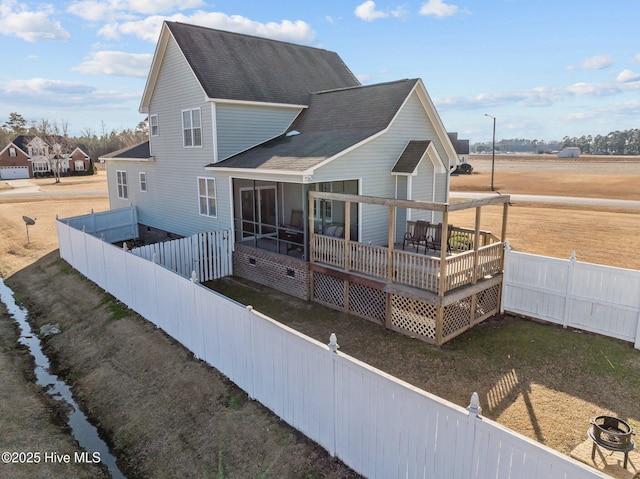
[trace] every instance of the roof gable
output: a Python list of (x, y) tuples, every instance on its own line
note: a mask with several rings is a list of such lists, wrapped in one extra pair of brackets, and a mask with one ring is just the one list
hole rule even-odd
[(407, 145), (393, 167), (391, 171), (394, 174), (413, 174), (431, 142), (430, 140), (412, 140)]
[(289, 133), (217, 163), (207, 166), (219, 168), (255, 168), (273, 170), (305, 171), (346, 150), (364, 141), (387, 128), (419, 80), (402, 80), (394, 82), (321, 92), (312, 95), (307, 109), (303, 110), (290, 127)]
[(360, 83), (336, 53), (316, 48), (268, 39), (175, 22), (164, 23), (141, 104), (141, 111), (146, 112), (162, 59), (169, 37), (173, 38), (182, 52), (192, 71), (202, 87), (207, 98), (240, 101), (300, 105), (307, 105), (309, 94), (316, 91), (356, 86)]
[(45, 140), (39, 135), (20, 135), (11, 142), (28, 156), (29, 147), (40, 148), (45, 147), (43, 146), (53, 147), (57, 144), (61, 146), (62, 149), (71, 154), (77, 150), (81, 151), (85, 156), (89, 156), (79, 147), (75, 145), (66, 137), (58, 135), (45, 135)]

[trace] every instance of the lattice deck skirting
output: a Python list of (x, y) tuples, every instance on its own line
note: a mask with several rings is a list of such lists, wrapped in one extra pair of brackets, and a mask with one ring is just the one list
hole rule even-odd
[(375, 321), (384, 324), (386, 311), (386, 296), (384, 292), (370, 287), (355, 283), (350, 283), (348, 288), (349, 292), (349, 311), (355, 314)]
[(417, 300), (408, 298), (394, 294), (391, 294), (391, 325), (412, 335), (417, 335), (431, 342), (436, 342), (437, 307)]
[(313, 292), (312, 296), (313, 300), (338, 309), (344, 309), (344, 294), (345, 290), (343, 280), (324, 274), (317, 272), (313, 272)]
[[(313, 271), (312, 300), (336, 309), (360, 316), (412, 337), (416, 337), (432, 344), (441, 345), (487, 318), (499, 312), (501, 277), (487, 283), (485, 289), (471, 288), (468, 296), (458, 294), (456, 299), (452, 298), (450, 302), (444, 301), (442, 306), (411, 297), (403, 295), (402, 291), (386, 292), (384, 284), (376, 285), (360, 284), (356, 278), (350, 278), (333, 276), (330, 271), (323, 272)], [(441, 309), (442, 323), (439, 330), (438, 319)]]

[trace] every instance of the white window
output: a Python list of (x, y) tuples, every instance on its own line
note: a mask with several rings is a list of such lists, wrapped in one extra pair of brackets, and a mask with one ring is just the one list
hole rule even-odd
[(82, 160), (75, 160), (74, 163), (74, 167), (75, 171), (84, 171), (84, 161)]
[(46, 161), (34, 161), (33, 164), (33, 171), (35, 172), (42, 173), (49, 172), (50, 170), (49, 163)]
[[(329, 223), (332, 221), (332, 200), (320, 199), (316, 198), (314, 207), (315, 211), (315, 219), (318, 221), (323, 220)], [(324, 182), (325, 183), (315, 184), (316, 191), (328, 192), (332, 192), (332, 183)]]
[(16, 149), (17, 148), (11, 147), (9, 149), (9, 156), (12, 157), (16, 157), (17, 154)]
[(215, 179), (211, 178), (200, 178), (198, 180), (199, 202), (199, 209), (200, 215), (215, 217), (217, 216), (216, 209)]
[(183, 110), (182, 114), (183, 126), (183, 143), (184, 147), (191, 147), (202, 146), (201, 112), (199, 108), (188, 110)]
[(149, 128), (150, 126), (150, 132), (151, 136), (158, 136), (159, 132), (158, 131), (159, 124), (158, 121), (158, 115), (151, 115), (150, 118), (150, 123)]
[(147, 179), (146, 172), (140, 172), (139, 175), (140, 191), (143, 192), (147, 192)]
[(116, 171), (117, 177), (117, 190), (118, 198), (124, 199), (128, 199), (128, 194), (127, 175), (126, 171), (118, 170)]

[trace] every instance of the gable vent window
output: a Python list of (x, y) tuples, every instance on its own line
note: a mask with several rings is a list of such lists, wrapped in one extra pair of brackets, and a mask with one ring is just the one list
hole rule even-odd
[(11, 147), (9, 149), (9, 156), (11, 157), (15, 157), (17, 156), (16, 149), (17, 148)]
[(202, 146), (201, 112), (199, 108), (188, 110), (182, 110), (183, 130), (183, 143), (184, 147), (193, 147)]

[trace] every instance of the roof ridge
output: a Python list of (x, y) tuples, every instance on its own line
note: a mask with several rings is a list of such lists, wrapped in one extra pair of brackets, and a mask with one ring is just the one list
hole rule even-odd
[(370, 84), (360, 85), (356, 85), (348, 87), (339, 88), (319, 91), (310, 93), (313, 95), (316, 95), (343, 91), (376, 87), (384, 86), (399, 83), (415, 81), (419, 81), (419, 78), (415, 78), (411, 79), (407, 78), (406, 79), (402, 79), (385, 82)]
[(227, 34), (245, 37), (272, 42), (316, 50), (324, 51), (338, 54), (334, 51), (303, 44), (266, 37), (227, 30), (200, 25), (176, 21), (165, 20), (166, 24), (170, 25), (172, 24), (195, 28), (224, 33)]

